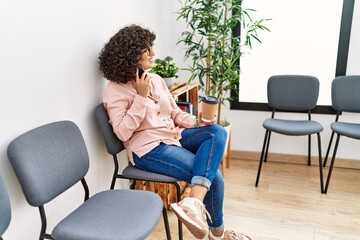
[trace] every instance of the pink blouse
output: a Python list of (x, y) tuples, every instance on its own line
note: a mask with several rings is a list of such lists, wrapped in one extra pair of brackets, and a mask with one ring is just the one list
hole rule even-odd
[(103, 101), (104, 105), (107, 110), (114, 132), (123, 143), (128, 153), (129, 159), (133, 165), (132, 151), (140, 157), (146, 154), (162, 142), (166, 144), (172, 144), (180, 146), (181, 132), (186, 128), (190, 128), (194, 127), (195, 116), (181, 110), (177, 105), (174, 99), (171, 95), (163, 79), (156, 74), (146, 73), (151, 76), (151, 96), (145, 98), (137, 94), (134, 81), (130, 81), (124, 84), (111, 81), (110, 80), (103, 93)]

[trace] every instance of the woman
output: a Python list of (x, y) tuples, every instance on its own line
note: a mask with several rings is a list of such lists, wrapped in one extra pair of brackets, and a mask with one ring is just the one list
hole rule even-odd
[(154, 51), (152, 47), (156, 37), (154, 33), (137, 25), (132, 25), (123, 28), (111, 38), (102, 50), (99, 57), (100, 69), (106, 79), (110, 80), (103, 94), (103, 102), (109, 116), (114, 131), (126, 148), (131, 162), (138, 168), (170, 176), (192, 184), (189, 197), (170, 205), (178, 217), (196, 238), (202, 239), (206, 237), (210, 239), (251, 239), (243, 235), (224, 229), (223, 216), (224, 180), (218, 168), (222, 159), (226, 138), (226, 132), (221, 125), (204, 123), (201, 119), (201, 113), (197, 117), (182, 111), (176, 104), (163, 79), (155, 74), (147, 73), (139, 74), (139, 65), (146, 71), (154, 66)]

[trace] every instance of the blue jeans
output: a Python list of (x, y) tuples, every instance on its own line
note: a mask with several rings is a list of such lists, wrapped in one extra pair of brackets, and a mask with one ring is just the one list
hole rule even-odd
[(227, 134), (225, 129), (219, 125), (215, 124), (199, 128), (190, 128), (183, 130), (180, 142), (182, 146), (161, 144), (140, 158), (135, 154), (133, 154), (135, 164), (138, 168), (170, 176), (186, 182), (191, 183), (191, 186), (200, 185), (207, 187), (208, 191), (204, 199), (204, 203), (212, 218), (212, 222), (208, 221), (210, 229), (219, 230), (223, 228), (223, 212), (224, 182), (222, 174), (219, 170), (219, 166), (223, 157)]

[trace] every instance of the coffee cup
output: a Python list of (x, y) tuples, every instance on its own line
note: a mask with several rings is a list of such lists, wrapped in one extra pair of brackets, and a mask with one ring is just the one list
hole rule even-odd
[(218, 108), (219, 101), (218, 101), (217, 97), (213, 96), (204, 96), (202, 99), (202, 121), (205, 122), (209, 123), (213, 122), (216, 117), (216, 115)]

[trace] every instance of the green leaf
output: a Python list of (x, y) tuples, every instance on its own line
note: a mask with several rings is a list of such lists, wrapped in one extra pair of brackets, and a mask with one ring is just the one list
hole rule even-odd
[[(267, 18), (261, 19), (253, 19), (252, 15), (257, 10), (250, 8), (243, 8), (241, 5), (244, 0), (179, 0), (181, 6), (177, 20), (185, 20), (188, 28), (181, 34), (181, 38), (178, 43), (182, 43), (185, 47), (185, 59), (192, 61), (187, 69), (191, 74), (189, 81), (198, 80), (200, 89), (203, 90), (207, 84), (205, 80), (207, 75), (210, 77), (211, 87), (210, 94), (219, 97), (222, 104), (233, 99), (228, 96), (231, 89), (238, 93), (241, 70), (238, 64), (240, 58), (246, 55), (242, 50), (245, 45), (247, 49), (253, 47), (252, 40), (262, 43), (258, 32), (263, 31), (271, 31), (264, 24), (272, 19)], [(241, 23), (241, 36), (236, 37), (232, 36), (232, 29)]]

